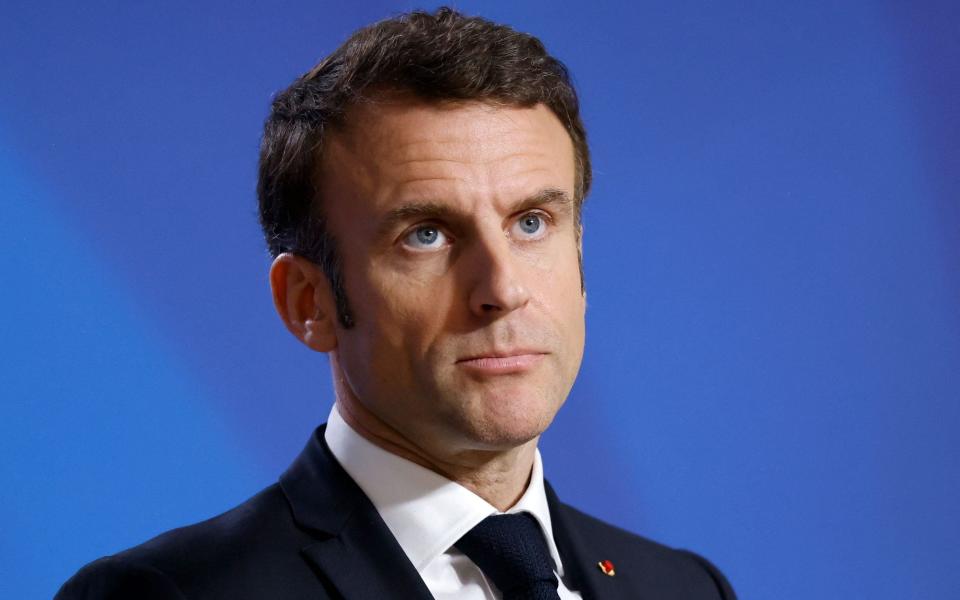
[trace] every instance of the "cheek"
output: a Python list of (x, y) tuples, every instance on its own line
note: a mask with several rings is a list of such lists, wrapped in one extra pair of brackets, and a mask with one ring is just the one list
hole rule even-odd
[(401, 351), (412, 357), (421, 357), (427, 353), (432, 343), (443, 329), (451, 295), (449, 282), (443, 277), (432, 277), (422, 274), (413, 278), (408, 273), (382, 272), (370, 279), (366, 291), (368, 314), (373, 330), (383, 348), (373, 350), (392, 352)]
[(579, 269), (576, 254), (556, 260), (557, 267), (552, 270), (550, 277), (543, 277), (538, 280), (541, 300), (554, 323), (558, 335), (562, 340), (565, 353), (573, 360), (582, 355), (585, 332), (585, 321), (586, 301), (582, 291)]
[(585, 308), (585, 302), (582, 291), (580, 256), (575, 241), (564, 237), (558, 244), (534, 263), (540, 273), (539, 283), (544, 286), (548, 294), (560, 307), (575, 311), (583, 312)]

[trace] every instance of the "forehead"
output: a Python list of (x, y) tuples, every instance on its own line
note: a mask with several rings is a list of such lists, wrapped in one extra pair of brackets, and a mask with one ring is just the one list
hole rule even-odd
[(322, 155), (322, 187), (341, 196), (351, 191), (362, 192), (366, 201), (381, 204), (402, 195), (440, 195), (509, 196), (528, 194), (545, 185), (562, 189), (572, 195), (574, 180), (574, 154), (572, 141), (557, 117), (545, 106), (522, 107), (504, 106), (483, 102), (457, 102), (429, 103), (407, 98), (387, 98), (364, 103), (350, 109), (342, 126), (327, 139)]

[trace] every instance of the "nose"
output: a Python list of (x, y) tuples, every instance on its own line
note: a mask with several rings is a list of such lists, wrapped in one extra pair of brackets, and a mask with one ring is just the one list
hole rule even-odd
[(471, 252), (472, 258), (468, 267), (468, 275), (471, 282), (469, 300), (470, 310), (477, 316), (488, 318), (498, 318), (526, 305), (531, 298), (522, 266), (518, 261), (518, 257), (507, 236), (501, 233), (492, 235), (487, 239), (478, 240)]

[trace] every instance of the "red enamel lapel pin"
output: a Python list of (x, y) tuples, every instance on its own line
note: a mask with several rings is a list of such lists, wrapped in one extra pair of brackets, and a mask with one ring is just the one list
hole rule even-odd
[(615, 571), (614, 564), (609, 560), (603, 560), (597, 563), (598, 568), (606, 575), (611, 577), (615, 576)]

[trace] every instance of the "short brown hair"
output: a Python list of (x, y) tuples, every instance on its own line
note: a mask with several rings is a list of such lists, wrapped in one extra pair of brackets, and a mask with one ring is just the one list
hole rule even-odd
[(382, 90), (405, 92), (427, 101), (476, 100), (523, 107), (545, 104), (559, 119), (572, 139), (575, 154), (577, 218), (579, 231), (580, 208), (591, 184), (590, 158), (577, 95), (565, 66), (549, 54), (538, 38), (478, 17), (468, 17), (444, 6), (433, 13), (417, 11), (384, 20), (361, 29), (275, 98), (264, 128), (260, 154), (258, 193), (260, 220), (271, 256), (291, 251), (319, 264), (331, 283), (341, 325), (353, 326), (334, 238), (327, 230), (315, 179), (326, 132), (342, 124), (347, 108)]

